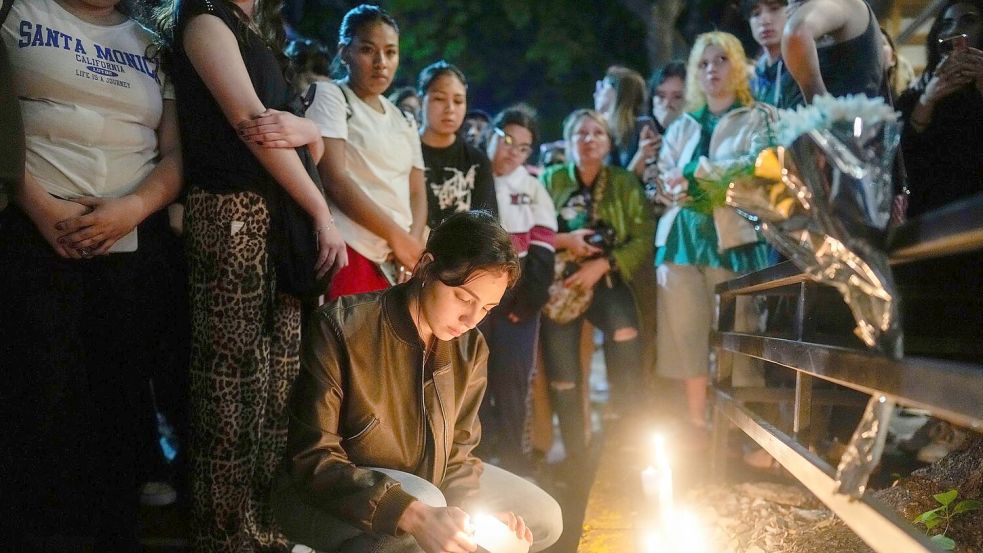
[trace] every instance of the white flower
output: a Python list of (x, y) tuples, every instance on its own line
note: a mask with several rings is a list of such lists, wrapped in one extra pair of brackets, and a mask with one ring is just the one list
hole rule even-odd
[(895, 122), (898, 118), (899, 114), (881, 98), (870, 98), (864, 95), (850, 95), (839, 97), (824, 95), (815, 98), (810, 106), (800, 106), (793, 110), (780, 110), (776, 136), (779, 143), (787, 147), (797, 138), (803, 134), (812, 130), (827, 129), (840, 122), (852, 125), (858, 117), (866, 128), (885, 122)]

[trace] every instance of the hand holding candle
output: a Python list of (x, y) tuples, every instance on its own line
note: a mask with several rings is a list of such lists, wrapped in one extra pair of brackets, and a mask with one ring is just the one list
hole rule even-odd
[[(496, 515), (476, 515), (471, 519), (475, 530), (474, 539), (480, 548), (490, 553), (528, 553), (532, 540), (531, 532), (526, 526), (522, 519), (512, 513), (503, 513)], [(495, 516), (508, 518), (516, 524), (514, 529)], [(523, 538), (518, 537), (521, 533)]]

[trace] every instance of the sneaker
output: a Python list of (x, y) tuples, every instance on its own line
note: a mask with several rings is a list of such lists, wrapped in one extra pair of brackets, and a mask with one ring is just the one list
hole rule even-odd
[(166, 482), (158, 481), (152, 481), (144, 484), (141, 489), (140, 494), (140, 504), (144, 506), (160, 507), (170, 505), (176, 502), (177, 498), (177, 492), (171, 485)]
[(940, 421), (932, 430), (931, 435), (932, 440), (929, 444), (919, 449), (916, 457), (919, 461), (931, 464), (940, 460), (951, 452), (962, 446), (966, 439), (967, 435), (963, 430), (959, 429), (944, 421)]
[(316, 553), (316, 551), (308, 546), (301, 544), (294, 544), (291, 549), (291, 553)]

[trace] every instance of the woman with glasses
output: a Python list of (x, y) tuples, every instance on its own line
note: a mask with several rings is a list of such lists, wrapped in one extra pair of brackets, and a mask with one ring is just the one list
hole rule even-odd
[(467, 82), (463, 73), (455, 66), (441, 60), (428, 66), (421, 71), (418, 81), (418, 94), (423, 99), (421, 138), (428, 203), (428, 226), (433, 229), (443, 220), (454, 213), (477, 209), (495, 211), (494, 185), (488, 159), (485, 154), (462, 138), (459, 132), (467, 110)]
[(529, 403), (529, 381), (535, 360), (541, 310), (548, 297), (548, 289), (553, 277), (556, 215), (551, 198), (537, 179), (528, 173), (524, 165), (535, 147), (538, 131), (534, 112), (528, 106), (518, 105), (500, 112), (493, 120), (488, 152), (491, 163), (500, 222), (509, 233), (522, 265), (522, 277), (484, 322), (481, 329), (489, 345), (488, 385), (481, 412), (484, 435), (483, 448), (500, 458), (502, 467), (521, 474), (529, 472), (529, 464), (525, 454), (525, 432)]
[[(659, 221), (656, 242), (658, 338), (657, 351), (657, 370), (661, 376), (683, 380), (688, 406), (688, 421), (699, 431), (705, 428), (706, 385), (708, 377), (709, 337), (715, 285), (743, 273), (764, 268), (768, 263), (768, 248), (752, 227), (730, 208), (713, 206), (698, 181), (719, 179), (728, 167), (739, 161), (753, 161), (752, 156), (766, 146), (775, 115), (774, 108), (752, 99), (744, 63), (746, 57), (738, 38), (726, 33), (712, 31), (699, 36), (691, 52), (687, 72), (687, 111), (666, 132), (658, 161), (662, 187), (656, 199), (670, 207)], [(763, 376), (743, 359), (734, 359), (734, 386), (763, 384)], [(752, 312), (749, 305), (739, 301), (737, 328), (750, 323)]]
[(957, 200), (983, 191), (983, 161), (978, 154), (978, 146), (983, 135), (983, 1), (947, 0), (940, 8), (926, 39), (927, 67), (923, 76), (899, 98), (898, 103), (904, 123), (902, 142), (911, 191), (908, 217), (914, 217)]
[(564, 135), (572, 162), (546, 170), (542, 178), (558, 213), (556, 244), (557, 252), (566, 251), (576, 262), (562, 286), (574, 292), (594, 294), (585, 310), (571, 318), (552, 315), (564, 323), (545, 316), (542, 322), (543, 353), (553, 408), (558, 415), (571, 476), (576, 476), (586, 460), (586, 422), (579, 346), (583, 321), (587, 320), (604, 333), (605, 362), (612, 392), (611, 405), (618, 412), (634, 406), (644, 389), (645, 376), (641, 369), (642, 348), (634, 298), (627, 284), (650, 258), (654, 221), (636, 176), (631, 172), (605, 163), (613, 144), (607, 120), (597, 111), (580, 109), (567, 116), (564, 125)]

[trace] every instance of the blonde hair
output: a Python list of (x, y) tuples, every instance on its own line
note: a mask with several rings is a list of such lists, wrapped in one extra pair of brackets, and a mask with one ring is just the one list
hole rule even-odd
[(721, 48), (732, 64), (728, 86), (734, 91), (737, 100), (744, 105), (751, 105), (753, 101), (746, 67), (748, 59), (740, 42), (733, 34), (717, 31), (702, 34), (698, 36), (691, 50), (687, 64), (686, 95), (687, 111), (695, 111), (704, 107), (707, 103), (707, 98), (699, 83), (701, 71), (699, 67), (700, 61), (707, 47), (714, 46)]
[(619, 147), (630, 141), (635, 130), (636, 118), (644, 113), (647, 102), (646, 94), (647, 94), (644, 78), (638, 72), (624, 66), (610, 66), (606, 72), (605, 79), (611, 84), (615, 91), (614, 107), (610, 123), (611, 133)]
[(593, 120), (601, 126), (605, 131), (610, 139), (611, 137), (611, 128), (604, 116), (592, 109), (584, 109), (576, 109), (564, 119), (563, 126), (563, 136), (568, 145), (573, 144), (573, 137), (575, 129), (584, 119), (589, 118)]
[(590, 119), (600, 125), (607, 135), (610, 143), (612, 137), (611, 128), (604, 116), (598, 112), (592, 109), (577, 109), (565, 118), (563, 124), (563, 136), (569, 152), (572, 157), (576, 157), (576, 150), (573, 139), (575, 131), (584, 119)]
[(916, 75), (912, 64), (904, 57), (896, 52), (896, 64), (891, 69), (889, 76), (889, 81), (896, 97), (901, 95), (916, 79)]
[(899, 53), (893, 39), (885, 29), (880, 29), (882, 36), (890, 47), (893, 64), (885, 68), (885, 73), (888, 85), (895, 98), (902, 94), (916, 78), (914, 70), (910, 62)]

